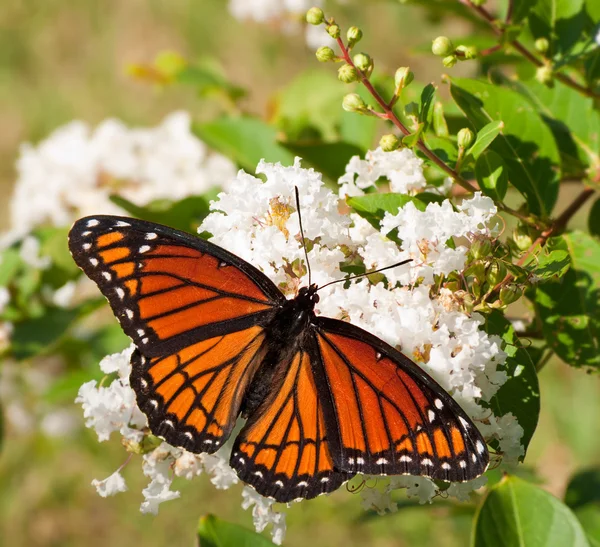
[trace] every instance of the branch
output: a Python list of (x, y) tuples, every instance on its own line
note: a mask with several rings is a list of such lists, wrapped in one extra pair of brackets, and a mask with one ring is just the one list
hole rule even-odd
[[(337, 38), (337, 42), (340, 48), (344, 61), (355, 69), (361, 82), (367, 89), (383, 111), (383, 113), (373, 112), (377, 117), (391, 121), (404, 135), (411, 135), (410, 131), (402, 122), (394, 112), (390, 103), (386, 102), (373, 86), (366, 75), (355, 65), (349, 54), (349, 50), (345, 45), (341, 38)], [(478, 189), (465, 179), (454, 169), (447, 164), (431, 150), (427, 147), (423, 141), (419, 139), (416, 146), (425, 156), (453, 179), (458, 184), (470, 193), (475, 193)], [(512, 209), (501, 202), (496, 203), (499, 210), (511, 215), (530, 225), (533, 223), (530, 217)]]
[[(484, 7), (474, 5), (471, 0), (459, 0), (459, 2), (468, 7), (480, 15), (483, 19), (487, 21), (494, 32), (501, 37), (505, 34), (505, 30), (497, 26), (496, 20)], [(593, 89), (582, 85), (578, 83), (567, 75), (560, 73), (554, 73), (554, 77), (569, 87), (577, 91), (583, 95), (592, 98), (600, 98), (600, 94), (596, 93)], [(518, 40), (514, 40), (509, 42), (524, 58), (537, 67), (544, 66), (544, 63), (539, 59)], [(511, 1), (509, 8), (513, 5)], [(512, 15), (509, 10), (509, 15)]]

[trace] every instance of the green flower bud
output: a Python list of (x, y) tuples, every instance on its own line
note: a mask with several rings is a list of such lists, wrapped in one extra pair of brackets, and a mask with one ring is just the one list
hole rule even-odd
[(353, 26), (348, 29), (347, 34), (348, 46), (351, 47), (361, 40), (362, 36), (362, 30), (355, 26)]
[(316, 7), (312, 7), (307, 11), (306, 16), (306, 20), (309, 24), (314, 25), (319, 25), (323, 23), (325, 19), (324, 13), (321, 8)]
[(331, 48), (326, 46), (323, 46), (318, 48), (315, 55), (317, 59), (321, 62), (327, 62), (332, 60), (336, 58), (335, 52)]
[(513, 239), (518, 249), (522, 251), (525, 251), (531, 247), (533, 243), (533, 238), (528, 227), (524, 225), (519, 225), (514, 229), (513, 234)]
[(458, 58), (454, 55), (449, 55), (449, 56), (443, 58), (443, 64), (446, 68), (450, 68), (454, 66), (457, 62)]
[(455, 50), (454, 46), (452, 42), (448, 37), (444, 36), (439, 36), (433, 40), (432, 45), (432, 53), (437, 56), (444, 57), (451, 55)]
[(494, 260), (490, 265), (487, 270), (486, 275), (486, 280), (492, 287), (503, 281), (507, 274), (507, 269), (503, 262), (498, 260)]
[(507, 305), (512, 303), (518, 300), (523, 294), (523, 290), (521, 287), (514, 285), (508, 285), (501, 288), (500, 291), (499, 297), (502, 304)]
[(340, 27), (336, 24), (332, 24), (327, 27), (327, 31), (330, 36), (334, 39), (338, 39), (340, 36)]
[(400, 145), (400, 141), (396, 135), (392, 134), (386, 134), (381, 137), (379, 144), (381, 148), (384, 152), (390, 152), (398, 149)]
[(462, 302), (464, 310), (468, 313), (470, 313), (473, 311), (474, 303), (474, 299), (472, 295), (468, 293), (466, 293), (462, 298)]
[(408, 86), (414, 79), (414, 74), (409, 67), (401, 67), (396, 70), (394, 79), (395, 85), (397, 89), (401, 90)]
[(460, 281), (455, 280), (451, 280), (453, 281), (447, 281), (443, 286), (453, 292), (455, 292), (460, 289), (461, 285)]
[(356, 93), (351, 93), (344, 96), (342, 106), (345, 111), (352, 112), (364, 112), (367, 108), (367, 106), (363, 99)]
[(550, 44), (548, 39), (541, 37), (543, 38), (538, 38), (535, 42), (535, 48), (539, 53), (544, 54), (548, 51)]
[(480, 260), (478, 260), (473, 262), (468, 266), (464, 272), (465, 277), (472, 277), (477, 280), (483, 282), (485, 278), (485, 264)]
[(478, 48), (474, 46), (470, 46), (470, 47), (465, 48), (464, 55), (465, 53), (465, 59), (470, 60), (477, 58), (479, 54), (479, 52)]
[(457, 135), (457, 142), (459, 147), (465, 149), (470, 147), (474, 143), (475, 139), (475, 135), (471, 129), (467, 128), (462, 128)]
[(492, 248), (490, 240), (481, 238), (483, 239), (476, 239), (473, 243), (470, 250), (472, 255), (475, 259), (481, 259), (486, 258), (490, 255)]
[(338, 69), (338, 79), (345, 83), (352, 83), (358, 79), (358, 75), (356, 69), (352, 66), (347, 63), (343, 65)]
[(541, 83), (549, 87), (553, 86), (553, 71), (551, 66), (547, 65), (543, 65), (536, 70), (536, 79)]
[(353, 58), (354, 65), (364, 73), (370, 73), (373, 68), (373, 62), (369, 55), (364, 53), (357, 53)]
[(480, 298), (482, 291), (482, 284), (477, 280), (475, 280), (472, 285), (471, 288), (472, 293), (475, 298), (478, 299)]

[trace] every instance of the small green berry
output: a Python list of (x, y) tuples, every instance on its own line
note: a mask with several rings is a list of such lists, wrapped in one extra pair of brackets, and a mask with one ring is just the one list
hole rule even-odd
[(486, 279), (489, 284), (493, 286), (503, 281), (507, 274), (507, 269), (503, 262), (498, 260), (494, 260), (490, 265), (487, 270), (486, 275)]
[(456, 55), (450, 55), (446, 57), (445, 56), (442, 62), (443, 64), (446, 68), (450, 68), (454, 66), (457, 62), (457, 60), (458, 60)]
[(491, 254), (492, 246), (490, 240), (481, 238), (483, 239), (476, 239), (471, 246), (470, 250), (472, 255), (475, 259), (479, 259), (486, 258)]
[(553, 84), (553, 71), (551, 66), (547, 65), (543, 65), (537, 69), (536, 74), (536, 79), (541, 83), (549, 87)]
[(515, 285), (508, 285), (501, 288), (500, 291), (499, 297), (502, 304), (507, 305), (512, 303), (518, 300), (523, 294), (523, 289)]
[(401, 90), (408, 86), (414, 79), (414, 74), (409, 67), (401, 67), (396, 70), (394, 79), (395, 85), (397, 89)]
[(381, 137), (379, 144), (381, 148), (384, 152), (390, 152), (398, 149), (400, 145), (400, 141), (396, 135), (392, 134), (386, 134)]
[(349, 64), (345, 63), (347, 64), (342, 65), (338, 70), (338, 79), (345, 83), (351, 83), (358, 80), (358, 74), (355, 68)]
[(363, 34), (361, 30), (357, 26), (353, 26), (348, 29), (347, 34), (348, 46), (351, 47), (361, 40)]
[(327, 62), (332, 60), (336, 58), (335, 52), (331, 48), (327, 46), (323, 46), (318, 48), (315, 54), (317, 59), (321, 62)]
[(344, 96), (342, 106), (345, 111), (352, 112), (364, 112), (367, 108), (367, 106), (363, 99), (356, 93), (351, 93)]
[(470, 47), (466, 47), (464, 51), (465, 59), (470, 60), (475, 59), (479, 56), (479, 51), (477, 47), (473, 46), (468, 46)]
[(327, 27), (327, 31), (330, 36), (334, 39), (338, 39), (340, 36), (340, 27), (336, 24), (332, 24)]
[(475, 134), (471, 129), (467, 128), (462, 128), (457, 135), (457, 142), (459, 147), (465, 149), (470, 147), (474, 143), (475, 139)]
[(324, 13), (322, 9), (318, 7), (312, 7), (307, 11), (306, 16), (306, 21), (310, 24), (315, 25), (319, 25), (323, 23), (325, 19)]
[(354, 65), (364, 73), (370, 73), (373, 68), (373, 62), (369, 55), (365, 53), (357, 53), (353, 58)]
[(535, 42), (535, 48), (539, 53), (544, 54), (547, 52), (550, 46), (549, 40), (547, 38), (541, 37), (543, 38), (538, 38)]
[(525, 251), (530, 248), (533, 244), (534, 236), (533, 238), (530, 229), (526, 226), (521, 224), (514, 229), (512, 237), (518, 249), (522, 251)]
[(432, 45), (432, 53), (437, 56), (444, 57), (451, 55), (455, 50), (454, 46), (452, 42), (448, 37), (444, 36), (439, 36), (433, 40)]

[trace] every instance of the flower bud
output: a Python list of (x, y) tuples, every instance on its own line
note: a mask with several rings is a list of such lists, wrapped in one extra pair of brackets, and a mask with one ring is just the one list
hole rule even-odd
[(306, 20), (309, 24), (314, 25), (319, 25), (324, 22), (325, 16), (324, 18), (324, 13), (321, 8), (317, 7), (312, 7), (307, 11), (306, 16)]
[(362, 30), (355, 26), (353, 26), (348, 29), (347, 33), (348, 47), (351, 47), (361, 40), (362, 36)]
[(468, 46), (470, 47), (466, 47), (464, 51), (465, 59), (470, 60), (475, 59), (479, 56), (479, 51), (477, 47), (473, 46)]
[(351, 93), (344, 96), (342, 106), (345, 111), (352, 112), (364, 112), (367, 108), (367, 106), (363, 99), (356, 93)]
[(522, 251), (525, 251), (530, 248), (533, 244), (533, 238), (528, 227), (524, 225), (518, 225), (513, 231), (513, 239), (518, 249)]
[(503, 262), (498, 260), (494, 260), (490, 265), (487, 270), (486, 275), (486, 280), (492, 287), (503, 281), (507, 274), (507, 269)]
[(500, 300), (502, 304), (507, 305), (512, 303), (518, 300), (523, 294), (523, 290), (521, 287), (514, 285), (508, 285), (501, 288), (499, 296)]
[(444, 57), (451, 55), (455, 50), (454, 46), (452, 42), (448, 37), (444, 36), (439, 36), (433, 40), (432, 45), (432, 53), (437, 56)]
[(401, 67), (396, 70), (394, 79), (396, 88), (401, 90), (408, 86), (414, 79), (414, 74), (409, 67)]
[(369, 55), (364, 53), (357, 53), (353, 58), (354, 65), (364, 73), (370, 73), (373, 68), (373, 62)]
[(475, 139), (475, 135), (471, 129), (465, 127), (460, 130), (457, 135), (457, 141), (459, 148), (465, 149), (470, 147), (474, 143)]
[(548, 39), (543, 37), (542, 38), (538, 38), (535, 42), (535, 48), (539, 53), (544, 54), (548, 51), (550, 44)]
[(340, 36), (340, 27), (336, 24), (332, 24), (327, 27), (327, 31), (330, 36), (334, 39), (338, 39)]
[(323, 62), (327, 62), (332, 60), (336, 58), (335, 52), (331, 48), (327, 46), (323, 46), (318, 48), (315, 54), (318, 61)]
[(446, 68), (450, 68), (454, 66), (457, 62), (458, 58), (454, 55), (450, 55), (446, 57), (445, 56), (442, 62), (443, 64)]
[(358, 75), (356, 69), (351, 65), (347, 63), (343, 65), (338, 69), (338, 79), (345, 83), (352, 83), (358, 79)]
[(473, 311), (474, 303), (474, 299), (472, 295), (468, 293), (467, 293), (462, 297), (462, 301), (463, 307), (466, 312), (466, 313), (470, 313)]
[(491, 253), (492, 247), (490, 240), (482, 238), (483, 239), (476, 239), (471, 246), (470, 250), (472, 255), (476, 259), (483, 259), (488, 257)]
[(379, 144), (381, 148), (384, 152), (390, 152), (398, 149), (400, 145), (400, 141), (396, 135), (392, 134), (386, 134), (381, 137)]
[(549, 87), (553, 86), (553, 74), (552, 67), (548, 65), (543, 65), (536, 70), (536, 79), (541, 83)]

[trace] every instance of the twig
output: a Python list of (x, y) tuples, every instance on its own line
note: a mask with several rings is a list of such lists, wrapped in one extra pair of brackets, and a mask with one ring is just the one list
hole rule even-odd
[[(499, 27), (496, 23), (496, 19), (482, 6), (475, 6), (471, 0), (459, 0), (459, 2), (468, 7), (477, 13), (487, 21), (494, 32), (501, 37), (505, 34), (505, 30)], [(554, 77), (569, 87), (590, 98), (600, 98), (600, 95), (593, 90), (578, 83), (567, 75), (560, 73), (554, 73)], [(513, 40), (508, 42), (525, 58), (531, 63), (539, 68), (545, 64), (539, 59), (518, 40)], [(513, 5), (511, 1), (509, 8)]]

